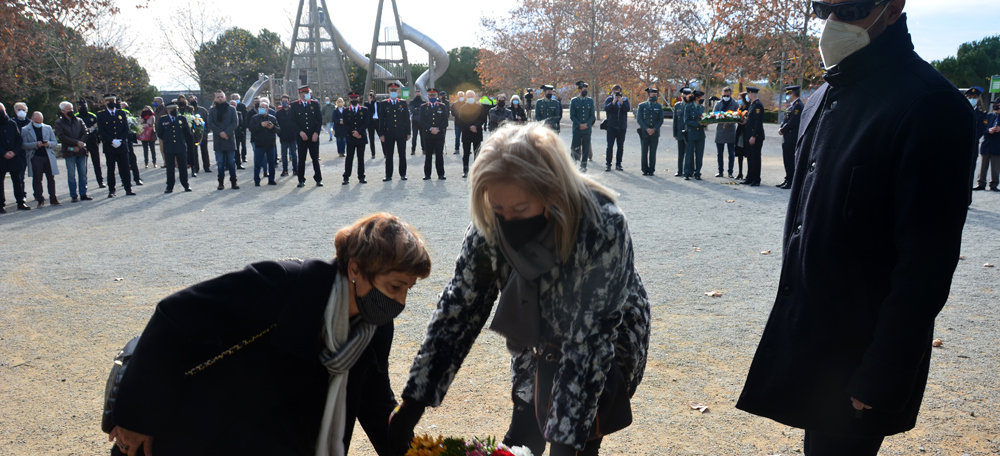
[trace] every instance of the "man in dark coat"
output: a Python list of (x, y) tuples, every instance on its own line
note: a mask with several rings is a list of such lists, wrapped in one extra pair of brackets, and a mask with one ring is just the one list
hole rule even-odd
[(351, 91), (349, 95), (350, 105), (343, 111), (343, 122), (344, 128), (347, 133), (347, 157), (342, 185), (349, 185), (349, 178), (352, 172), (353, 162), (357, 157), (358, 165), (357, 175), (360, 183), (366, 183), (364, 165), (365, 153), (365, 146), (368, 140), (366, 134), (370, 118), (365, 106), (360, 106), (360, 93)]
[(371, 156), (374, 160), (376, 152), (376, 144), (381, 143), (377, 140), (379, 136), (378, 123), (381, 113), (379, 110), (379, 103), (376, 98), (376, 95), (374, 91), (370, 91), (368, 95), (368, 100), (363, 104), (369, 116), (366, 127), (366, 131), (368, 136), (368, 140), (371, 145)]
[(418, 93), (411, 102), (409, 108), (411, 111), (411, 126), (412, 130), (411, 135), (412, 139), (411, 148), (411, 155), (415, 155), (416, 146), (419, 140), (422, 152), (424, 151), (424, 137), (419, 118), (420, 107), (425, 103), (420, 94)]
[(77, 103), (78, 108), (77, 117), (83, 121), (88, 133), (86, 141), (86, 145), (94, 168), (94, 173), (100, 188), (105, 188), (100, 159), (100, 142), (99, 134), (96, 132), (97, 128), (97, 116), (89, 110), (88, 102), (81, 98)]
[(800, 90), (800, 86), (788, 86), (786, 89), (786, 99), (789, 103), (784, 120), (780, 127), (778, 132), (782, 137), (782, 147), (785, 172), (785, 177), (784, 182), (775, 186), (785, 189), (790, 189), (793, 180), (795, 152), (795, 145), (797, 141), (801, 115), (804, 106), (800, 98), (801, 94)]
[(23, 167), (24, 153), (22, 146), (23, 140), (21, 132), (14, 120), (7, 115), (5, 106), (0, 102), (0, 213), (4, 213), (5, 195), (5, 188), (4, 181), (8, 173), (11, 177), (15, 200), (19, 210), (30, 210), (29, 206), (25, 204), (23, 184), (19, 177)]
[(165, 158), (166, 168), (166, 194), (172, 193), (175, 181), (174, 167), (178, 168), (180, 182), (186, 193), (191, 191), (188, 181), (187, 166), (188, 151), (195, 149), (192, 131), (185, 118), (177, 113), (178, 106), (175, 102), (165, 107), (168, 113), (156, 119), (156, 134), (163, 142), (162, 152)]
[(126, 195), (133, 195), (130, 176), (129, 153), (127, 142), (129, 140), (130, 132), (126, 113), (120, 109), (115, 95), (107, 93), (104, 97), (106, 104), (106, 108), (97, 113), (97, 125), (107, 163), (107, 178), (109, 192), (108, 198), (114, 197), (116, 184), (114, 173), (117, 167)]
[[(487, 110), (485, 106), (475, 101), (475, 93), (469, 90), (466, 94), (466, 101), (458, 107), (454, 108), (457, 112), (455, 124), (457, 130), (461, 131), (455, 135), (461, 135), (461, 140), (463, 147), (463, 178), (466, 178), (469, 170), (469, 161), (470, 155), (474, 154), (479, 148), (483, 140), (483, 132), (482, 128), (483, 124), (487, 122)], [(472, 101), (468, 101), (471, 94)]]
[(282, 95), (274, 115), (281, 129), (279, 135), (279, 139), (281, 147), (281, 159), (283, 169), (280, 176), (288, 176), (289, 163), (291, 163), (293, 174), (297, 175), (297, 166), (298, 161), (296, 149), (297, 145), (298, 131), (291, 116), (291, 107), (288, 95)]
[(233, 93), (230, 97), (232, 101), (236, 102), (236, 109), (241, 120), (237, 127), (235, 134), (237, 143), (237, 163), (241, 164), (247, 162), (247, 148), (246, 144), (247, 140), (246, 134), (250, 117), (257, 113), (249, 113), (246, 105), (242, 102), (239, 94)]
[[(805, 456), (845, 455), (864, 456), (876, 455), (884, 437), (914, 428), (928, 376), (935, 318), (948, 299), (952, 277), (959, 258), (962, 231), (968, 208), (970, 151), (974, 138), (971, 109), (957, 89), (913, 51), (901, 0), (891, 0), (849, 23), (833, 24), (841, 18), (828, 20), (826, 28), (849, 25), (867, 29), (873, 41), (851, 49), (831, 45), (824, 48), (825, 83), (809, 100), (801, 119), (804, 126), (796, 148), (796, 164), (784, 231), (783, 261), (776, 299), (736, 408), (805, 430)], [(873, 94), (885, 86), (908, 95), (902, 105), (873, 100)]]
[(411, 136), (411, 125), (409, 109), (405, 100), (399, 99), (399, 85), (391, 82), (388, 87), (389, 91), (389, 98), (381, 102), (381, 110), (382, 114), (379, 118), (380, 141), (382, 142), (385, 156), (385, 177), (382, 181), (391, 181), (393, 172), (393, 154), (398, 152), (399, 168), (399, 173), (401, 180), (407, 180), (406, 174), (407, 168), (405, 151), (407, 142)]
[(759, 88), (753, 87), (747, 87), (747, 91), (750, 102), (744, 134), (745, 153), (747, 157), (748, 169), (746, 177), (742, 184), (753, 186), (759, 186), (761, 182), (761, 157), (763, 142), (765, 139), (765, 134), (763, 126), (764, 107), (758, 97)]
[(612, 154), (615, 146), (617, 143), (617, 153), (615, 156), (615, 168), (619, 171), (623, 171), (622, 163), (624, 142), (626, 138), (628, 114), (631, 110), (630, 102), (628, 98), (623, 96), (621, 85), (615, 84), (612, 88), (612, 94), (607, 97), (604, 103), (604, 109), (607, 114), (606, 121), (607, 139), (606, 162), (606, 171), (610, 171), (612, 164)]
[(422, 141), (425, 148), (424, 180), (430, 180), (432, 159), (435, 161), (439, 181), (445, 179), (443, 152), (450, 109), (439, 101), (437, 91), (433, 89), (428, 89), (428, 103), (421, 105), (419, 112), (419, 121), (423, 135)]
[(305, 165), (307, 158), (311, 158), (316, 186), (323, 186), (319, 155), (319, 135), (323, 126), (322, 109), (318, 102), (312, 100), (309, 86), (305, 85), (298, 88), (299, 100), (291, 104), (291, 117), (294, 124), (289, 130), (296, 132), (297, 138), (298, 164), (297, 171), (299, 183), (298, 187), (305, 187)]
[(999, 183), (1000, 185), (1000, 97), (992, 102), (992, 113), (987, 114), (985, 121), (986, 128), (984, 138), (979, 151), (981, 158), (981, 166), (977, 186), (973, 190), (985, 190), (987, 182), (987, 173), (990, 172), (990, 181), (989, 183), (991, 191), (1000, 191)]

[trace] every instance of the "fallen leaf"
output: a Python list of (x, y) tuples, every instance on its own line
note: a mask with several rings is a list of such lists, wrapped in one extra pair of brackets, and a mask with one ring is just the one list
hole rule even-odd
[(701, 413), (706, 413), (709, 409), (707, 405), (702, 404), (694, 402), (690, 402), (692, 403), (689, 403), (689, 407), (693, 410), (697, 410)]
[(766, 250), (761, 252), (761, 255), (770, 255), (771, 253), (771, 251), (770, 250)]
[(205, 209), (201, 209), (203, 210), (200, 210), (200, 212), (205, 212)]
[(714, 291), (706, 292), (705, 294), (706, 296), (711, 297), (721, 297), (722, 295), (722, 293), (716, 290), (712, 290)]
[(940, 347), (943, 345), (943, 341), (940, 339), (935, 339), (934, 341), (933, 339), (932, 346), (935, 347)]
[(698, 247), (694, 247), (693, 250), (696, 252), (701, 252), (702, 250), (702, 249)]
[(994, 265), (989, 263), (985, 263), (983, 267), (988, 268), (993, 268), (994, 266)]
[(115, 278), (114, 280), (115, 282), (119, 282), (124, 281), (124, 278)]
[(732, 203), (736, 201), (732, 199), (731, 199), (727, 200), (726, 199), (726, 203)]
[(965, 260), (965, 257), (962, 255), (960, 255), (959, 260)]

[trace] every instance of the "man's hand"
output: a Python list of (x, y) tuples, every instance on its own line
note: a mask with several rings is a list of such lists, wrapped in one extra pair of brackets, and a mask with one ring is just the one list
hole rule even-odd
[(478, 132), (477, 131), (477, 127), (475, 126), (470, 126), (470, 131), (474, 133)]
[(749, 140), (749, 144), (751, 145), (755, 145), (756, 144), (755, 137), (751, 137)]
[(86, 144), (84, 142), (78, 141), (78, 148), (82, 149), (86, 147)]
[(226, 132), (220, 132), (219, 134), (220, 138), (225, 139), (223, 140), (228, 140), (229, 138)]
[(269, 128), (269, 122), (267, 121), (262, 121), (261, 124), (261, 126), (265, 128)]
[(872, 409), (872, 407), (868, 405), (867, 405), (851, 396), (851, 399), (852, 405), (854, 409), (860, 411), (864, 409)]
[(649, 128), (646, 129), (647, 134), (651, 136), (652, 135), (655, 133), (655, 129)]
[(419, 421), (426, 407), (424, 404), (404, 400), (393, 412), (390, 416), (388, 430), (387, 434), (390, 446), (396, 450), (399, 454), (405, 453), (409, 446), (414, 436), (414, 428)]
[(129, 456), (135, 456), (141, 447), (144, 451), (145, 455), (149, 456), (153, 456), (153, 437), (135, 432), (116, 426), (109, 435), (108, 441), (115, 441), (121, 451)]
[(429, 133), (436, 135), (440, 131), (438, 127), (432, 127), (429, 131), (431, 132)]
[(784, 131), (779, 129), (778, 133), (779, 135), (783, 135), (784, 133)]
[(4, 154), (4, 158), (10, 160), (8, 159), (13, 159), (14, 157), (15, 156), (13, 151), (8, 151)]
[(356, 138), (361, 138), (362, 136), (355, 130), (352, 131), (352, 136), (354, 136)]
[(583, 124), (579, 125), (578, 129), (582, 131), (582, 130), (586, 130), (588, 128), (586, 124)]
[(381, 142), (385, 143), (385, 137), (384, 135), (380, 135), (379, 137)]
[(408, 133), (406, 140), (409, 141), (411, 139), (411, 135), (409, 134)]
[(313, 133), (312, 136), (312, 142), (318, 142), (318, 138), (319, 139), (318, 133)]
[(300, 136), (303, 141), (308, 141), (309, 138), (308, 137), (305, 132), (300, 132)]

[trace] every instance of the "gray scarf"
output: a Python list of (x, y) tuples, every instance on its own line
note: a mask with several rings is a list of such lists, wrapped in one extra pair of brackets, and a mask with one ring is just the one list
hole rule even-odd
[(545, 229), (537, 236), (515, 252), (507, 241), (501, 227), (497, 224), (499, 235), (501, 251), (513, 270), (501, 293), (499, 301), (490, 329), (506, 337), (508, 350), (516, 355), (526, 349), (540, 346), (542, 342), (540, 326), (539, 279), (541, 275), (549, 272), (557, 265), (553, 224), (550, 220)]
[(320, 360), (330, 373), (330, 382), (316, 452), (316, 456), (342, 456), (346, 454), (343, 442), (346, 417), (346, 390), (349, 370), (357, 361), (369, 344), (377, 327), (356, 317), (351, 319), (349, 315), (350, 301), (349, 291), (350, 287), (345, 276), (338, 273), (324, 314), (325, 326), (322, 334), (324, 346), (320, 354)]

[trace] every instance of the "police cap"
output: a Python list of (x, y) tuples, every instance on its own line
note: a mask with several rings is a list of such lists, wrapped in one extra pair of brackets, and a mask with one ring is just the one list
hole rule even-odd
[(692, 94), (693, 92), (694, 91), (690, 88), (688, 87), (684, 87), (680, 89), (681, 93), (686, 95), (688, 94)]
[(658, 93), (658, 89), (655, 87), (647, 87), (645, 90), (645, 92), (650, 93)]
[(117, 96), (114, 94), (104, 94), (103, 98), (107, 101), (113, 101), (117, 99)]
[(438, 92), (436, 89), (430, 88), (426, 90), (428, 91), (427, 92), (429, 97), (431, 96), (435, 96), (435, 98), (438, 94)]
[(393, 83), (388, 84), (388, 89), (396, 89), (400, 88), (400, 85), (397, 83), (393, 82)]
[(554, 90), (554, 86), (547, 84), (540, 86), (541, 91), (542, 90)]
[(303, 85), (298, 88), (298, 93), (306, 93), (310, 92), (310, 88), (309, 85)]
[(800, 90), (801, 87), (796, 85), (792, 85), (790, 86), (786, 86), (785, 89), (786, 93), (790, 93), (795, 91)]
[(177, 109), (178, 107), (176, 100), (173, 100), (172, 102), (165, 106), (169, 110)]
[(982, 87), (974, 86), (970, 88), (965, 92), (966, 97), (970, 95), (974, 96), (978, 96), (983, 94), (984, 93), (984, 89)]
[(755, 87), (747, 87), (746, 90), (749, 93), (759, 93), (760, 89)]
[(589, 87), (589, 84), (581, 80), (576, 82), (576, 86), (580, 89), (586, 88)]
[(359, 93), (355, 91), (351, 91), (348, 95), (349, 98), (360, 98), (360, 93)]
[(705, 95), (705, 93), (699, 90), (696, 90), (693, 92), (696, 97), (701, 97)]

